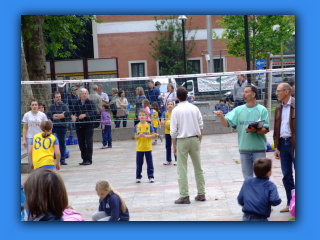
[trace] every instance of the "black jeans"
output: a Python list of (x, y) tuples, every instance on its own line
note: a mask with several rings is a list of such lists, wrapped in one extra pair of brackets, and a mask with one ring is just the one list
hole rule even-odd
[(81, 128), (77, 127), (76, 130), (77, 135), (78, 139), (78, 142), (81, 153), (81, 157), (83, 161), (83, 162), (92, 163), (93, 144), (93, 137), (94, 129), (93, 127), (87, 128)]

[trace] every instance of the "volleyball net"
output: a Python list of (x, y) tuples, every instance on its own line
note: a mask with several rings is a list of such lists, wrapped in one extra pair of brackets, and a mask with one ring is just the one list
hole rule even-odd
[[(221, 99), (225, 99), (228, 104), (232, 107), (234, 103), (233, 89), (238, 80), (238, 75), (243, 75), (246, 80), (251, 79), (251, 83), (257, 87), (258, 93), (256, 98), (260, 104), (270, 108), (270, 101), (276, 101), (276, 89), (279, 84), (283, 82), (287, 82), (292, 86), (295, 82), (295, 68), (279, 68), (277, 69), (270, 69), (246, 71), (226, 72), (162, 76), (139, 77), (121, 78), (95, 79), (63, 80), (25, 81), (21, 81), (21, 119), (26, 112), (30, 111), (30, 101), (34, 99), (38, 101), (39, 109), (48, 115), (50, 106), (55, 103), (54, 94), (56, 92), (60, 93), (62, 102), (66, 104), (71, 114), (74, 108), (75, 101), (79, 96), (82, 89), (87, 89), (90, 100), (94, 99), (94, 92), (93, 88), (98, 88), (98, 95), (102, 90), (108, 97), (109, 107), (115, 111), (109, 111), (113, 123), (117, 117), (113, 99), (118, 96), (115, 92), (123, 91), (128, 103), (126, 110), (126, 118), (128, 122), (133, 122), (136, 118), (136, 102), (137, 96), (144, 95), (152, 103), (157, 97), (160, 110), (165, 101), (164, 96), (167, 91), (169, 83), (173, 85), (175, 91), (180, 86), (186, 87), (189, 96), (188, 101), (193, 103), (202, 109), (203, 116), (208, 117), (213, 115), (212, 111), (219, 103)], [(151, 91), (148, 82), (151, 80), (158, 84), (160, 95), (153, 96), (157, 91)], [(93, 122), (99, 122), (100, 107), (98, 103), (93, 103), (94, 107), (97, 111), (96, 116), (89, 120)], [(65, 119), (65, 123), (73, 123), (70, 117)]]

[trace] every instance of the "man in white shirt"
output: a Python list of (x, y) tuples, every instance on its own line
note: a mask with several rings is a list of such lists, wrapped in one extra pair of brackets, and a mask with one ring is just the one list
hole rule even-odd
[(177, 98), (179, 102), (178, 106), (173, 109), (170, 121), (170, 132), (173, 142), (174, 154), (177, 155), (178, 179), (180, 198), (174, 202), (177, 204), (190, 204), (189, 193), (188, 189), (187, 166), (188, 154), (191, 157), (194, 168), (196, 184), (198, 193), (194, 200), (199, 201), (205, 201), (205, 184), (204, 175), (201, 167), (200, 148), (203, 132), (203, 120), (199, 108), (187, 101), (188, 95), (188, 91), (183, 87), (179, 87), (177, 90)]

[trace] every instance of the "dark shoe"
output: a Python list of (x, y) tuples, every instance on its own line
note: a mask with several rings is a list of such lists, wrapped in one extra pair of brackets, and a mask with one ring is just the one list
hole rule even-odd
[(281, 210), (279, 211), (282, 212), (289, 212), (289, 206), (287, 206)]
[(66, 164), (68, 163), (65, 162), (61, 163), (61, 165), (68, 165)]
[(195, 198), (196, 201), (205, 201), (206, 200), (205, 195), (197, 195)]
[(188, 196), (184, 198), (180, 198), (173, 203), (177, 204), (190, 204), (189, 196)]
[(84, 162), (83, 165), (89, 165), (93, 163), (88, 162)]
[(112, 148), (112, 146), (108, 146), (107, 148)]
[(84, 165), (84, 162), (80, 163), (78, 164), (80, 165)]

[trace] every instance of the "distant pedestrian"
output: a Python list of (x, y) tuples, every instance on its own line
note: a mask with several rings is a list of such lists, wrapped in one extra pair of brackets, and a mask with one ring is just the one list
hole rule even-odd
[[(194, 169), (195, 178), (197, 189), (197, 195), (195, 198), (196, 201), (206, 201), (205, 192), (205, 183), (203, 171), (201, 166), (200, 147), (203, 134), (203, 122), (201, 113), (199, 108), (187, 101), (188, 95), (188, 91), (183, 87), (179, 87), (177, 90), (177, 99), (179, 100), (179, 104), (172, 110), (170, 126), (170, 132), (173, 143), (174, 154), (177, 155), (178, 179), (180, 198), (175, 201), (175, 204), (190, 204), (188, 185), (187, 163), (189, 154), (191, 158)], [(168, 104), (166, 108), (170, 108)]]
[(144, 93), (144, 91), (142, 87), (137, 87), (136, 90), (136, 105), (135, 114), (136, 118), (134, 122), (134, 126), (139, 123), (138, 114), (139, 110), (143, 108), (142, 105), (142, 101), (147, 98), (146, 97)]
[(103, 91), (103, 86), (104, 85), (100, 84), (98, 86), (98, 95), (101, 97), (102, 103), (106, 103), (105, 104), (109, 103), (109, 99), (108, 95), (104, 92)]
[(266, 219), (270, 217), (271, 210), (271, 206), (276, 206), (280, 204), (281, 200), (279, 197), (276, 185), (272, 182), (268, 180), (272, 172), (272, 163), (271, 159), (265, 158), (259, 158), (254, 162), (253, 169), (256, 177), (246, 179), (241, 189), (237, 199), (239, 204), (243, 207), (242, 210), (244, 212), (243, 221), (269, 221)]
[(246, 86), (247, 86), (247, 82), (245, 78), (244, 79), (244, 74), (241, 74), (237, 75), (237, 80), (235, 84), (234, 83), (233, 97), (235, 102), (234, 106), (235, 108), (241, 105), (245, 104), (245, 102), (243, 98), (243, 93)]
[[(253, 165), (255, 160), (259, 158), (266, 158), (266, 152), (267, 140), (265, 135), (269, 130), (269, 118), (267, 109), (261, 105), (256, 102), (257, 90), (256, 86), (249, 85), (244, 89), (243, 98), (246, 101), (246, 105), (242, 105), (235, 108), (224, 116), (223, 112), (220, 110), (214, 112), (221, 120), (221, 124), (225, 127), (237, 125), (238, 129), (238, 146), (240, 154), (242, 172), (245, 181), (248, 177), (253, 177)], [(264, 120), (262, 128), (249, 127), (248, 124), (252, 122), (258, 121), (259, 120)]]
[(166, 110), (167, 102), (171, 101), (175, 101), (177, 100), (176, 97), (176, 92), (175, 92), (173, 84), (169, 83), (167, 86), (167, 91), (162, 98), (163, 104), (164, 102), (163, 107), (163, 111), (161, 112), (164, 112)]
[(145, 156), (147, 165), (147, 173), (149, 180), (150, 184), (154, 182), (154, 170), (152, 158), (152, 137), (154, 137), (154, 130), (152, 126), (148, 123), (146, 122), (147, 114), (145, 110), (140, 108), (139, 113), (139, 117), (140, 121), (135, 127), (133, 131), (135, 134), (135, 138), (137, 141), (136, 164), (137, 164), (136, 173), (136, 182), (139, 183), (141, 182), (142, 174), (141, 176), (144, 156)]
[(275, 112), (274, 131), (273, 135), (275, 151), (275, 158), (280, 160), (281, 164), (281, 168), (283, 175), (282, 181), (286, 191), (287, 201), (286, 206), (279, 212), (288, 212), (291, 199), (291, 192), (295, 187), (293, 175), (293, 167), (295, 167), (295, 98), (291, 96), (291, 86), (287, 83), (282, 83), (277, 86), (276, 94), (280, 103), (276, 108)]
[(161, 105), (161, 99), (159, 99), (160, 93), (160, 89), (154, 86), (154, 82), (151, 80), (149, 80), (148, 83), (148, 89), (149, 87), (148, 94), (148, 99), (151, 105), (153, 102), (157, 102), (160, 107)]
[(112, 144), (111, 125), (111, 118), (109, 112), (109, 105), (107, 104), (103, 104), (101, 110), (101, 121), (102, 131), (102, 135), (103, 143), (102, 141), (103, 147), (102, 145), (101, 149), (109, 148), (112, 148)]
[(113, 115), (114, 122), (116, 123), (116, 121), (115, 121), (117, 117), (116, 118), (117, 113), (117, 109), (116, 102), (119, 97), (118, 96), (118, 89), (116, 88), (112, 88), (112, 98), (110, 102), (109, 100), (109, 103), (110, 109)]
[(117, 120), (115, 123), (115, 128), (119, 128), (121, 123), (121, 120), (119, 119), (122, 119), (124, 128), (127, 127), (127, 123), (128, 111), (127, 113), (128, 101), (126, 97), (125, 99), (125, 92), (122, 90), (121, 89), (118, 93), (118, 97), (116, 101), (117, 111)]
[(99, 128), (100, 124), (100, 118), (101, 110), (102, 100), (98, 93), (98, 87), (99, 86), (95, 85), (93, 86), (93, 90), (88, 97), (88, 99), (94, 103), (93, 106), (94, 107), (96, 108), (96, 115), (94, 117), (94, 123), (93, 121), (94, 128)]
[(147, 118), (147, 122), (151, 123), (150, 120), (150, 107), (151, 109), (150, 103), (148, 99), (144, 99), (142, 102), (142, 106), (144, 110), (145, 110), (147, 115), (146, 114)]
[(39, 170), (32, 172), (26, 181), (24, 185), (25, 197), (26, 205), (29, 211), (28, 218), (32, 221), (63, 221), (63, 211), (67, 208), (68, 204), (68, 196), (66, 190), (65, 185), (61, 177), (57, 171), (49, 169), (39, 169)]
[(108, 182), (104, 180), (101, 180), (96, 183), (96, 187), (95, 189), (99, 198), (99, 211), (92, 214), (92, 220), (95, 221), (129, 221), (129, 212), (124, 200), (120, 194), (119, 192), (118, 192), (110, 186), (109, 182)]

